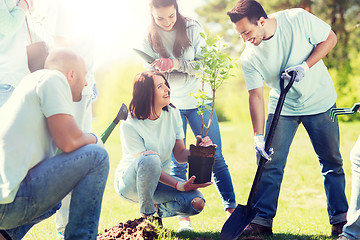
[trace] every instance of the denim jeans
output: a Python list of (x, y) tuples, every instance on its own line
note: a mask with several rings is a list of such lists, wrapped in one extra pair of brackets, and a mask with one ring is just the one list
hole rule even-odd
[(21, 239), (32, 226), (42, 220), (51, 216), (60, 207), (59, 202), (72, 190), (69, 220), (65, 233), (65, 239), (96, 239), (103, 194), (109, 170), (109, 160), (106, 150), (96, 145), (92, 144), (78, 149), (70, 153), (63, 153), (54, 157), (44, 160), (30, 170), (22, 182), (13, 202), (9, 204), (0, 204), (0, 229), (5, 230), (8, 235), (14, 240)]
[(201, 212), (192, 207), (191, 203), (193, 199), (198, 197), (204, 199), (203, 195), (198, 190), (182, 192), (159, 182), (161, 171), (161, 162), (159, 156), (156, 154), (147, 154), (146, 156), (142, 155), (136, 159), (134, 161), (127, 169), (122, 169), (118, 167), (115, 174), (115, 182), (114, 180), (115, 191), (122, 197), (130, 202), (139, 203), (140, 207), (140, 214), (145, 215), (151, 215), (155, 213), (155, 209), (154, 204), (157, 204), (157, 211), (160, 217), (185, 216), (195, 215)]
[[(75, 111), (74, 117), (78, 125), (83, 132), (92, 132), (92, 103), (93, 99), (96, 99), (95, 92), (95, 83), (93, 88), (94, 94), (85, 94), (83, 93), (82, 98), (80, 102), (73, 102)], [(56, 231), (64, 233), (65, 229), (68, 222), (68, 217), (70, 208), (71, 192), (62, 200), (61, 204), (61, 208), (57, 211), (55, 215)]]
[(0, 83), (0, 107), (9, 99), (12, 94), (14, 90), (14, 87), (8, 84), (4, 84)]
[(347, 215), (347, 222), (343, 229), (343, 235), (348, 238), (353, 240), (360, 239), (360, 136), (352, 149), (350, 154), (350, 158), (352, 165), (352, 188), (351, 193), (350, 204), (349, 209)]
[[(224, 209), (231, 208), (236, 208), (236, 204), (235, 195), (231, 178), (228, 166), (225, 162), (224, 158), (222, 154), (222, 148), (221, 137), (218, 120), (215, 111), (214, 112), (212, 122), (208, 134), (213, 143), (217, 145), (216, 152), (214, 157), (215, 161), (213, 168), (213, 178), (216, 188), (220, 195)], [(193, 108), (195, 109), (180, 110), (181, 115), (183, 124), (184, 134), (185, 135), (184, 142), (186, 146), (186, 136), (187, 122), (188, 122), (195, 136), (200, 135), (201, 125), (201, 116), (197, 114), (198, 108)], [(180, 164), (173, 158), (171, 163), (172, 175), (176, 176), (182, 179), (187, 179), (186, 175), (188, 166), (188, 163)], [(210, 111), (205, 112), (204, 122), (207, 123), (210, 117)], [(212, 106), (212, 103), (207, 105)]]
[[(311, 140), (314, 149), (320, 164), (327, 200), (327, 208), (330, 224), (334, 224), (346, 221), (346, 214), (348, 205), (344, 190), (345, 190), (345, 175), (342, 167), (343, 163), (339, 148), (339, 131), (337, 119), (334, 123), (329, 117), (330, 110), (320, 114), (303, 116), (280, 116), (271, 146), (275, 150), (272, 156), (272, 160), (266, 163), (264, 169), (255, 198), (255, 206), (261, 210), (252, 222), (265, 226), (272, 227), (272, 221), (276, 213), (280, 188), (289, 151), (290, 146), (300, 123), (304, 126)], [(269, 114), (266, 124), (266, 138), (268, 133), (271, 122), (273, 118), (273, 114)]]

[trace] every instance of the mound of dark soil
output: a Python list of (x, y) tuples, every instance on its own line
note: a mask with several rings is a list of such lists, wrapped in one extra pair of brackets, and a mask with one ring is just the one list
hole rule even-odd
[(121, 223), (109, 229), (105, 229), (103, 234), (97, 236), (97, 240), (111, 240), (115, 239), (130, 240), (152, 240), (157, 238), (158, 236), (156, 229), (153, 223), (148, 220), (144, 218), (139, 218), (134, 220), (129, 220), (125, 223)]

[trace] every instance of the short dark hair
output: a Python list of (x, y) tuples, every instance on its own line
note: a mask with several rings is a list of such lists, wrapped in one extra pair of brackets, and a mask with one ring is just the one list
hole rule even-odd
[[(154, 106), (154, 94), (155, 96), (154, 79), (153, 81), (154, 76), (159, 76), (163, 77), (165, 81), (165, 85), (170, 88), (169, 84), (165, 77), (161, 72), (157, 71), (146, 71), (136, 75), (134, 79), (133, 86), (133, 96), (131, 101), (129, 105), (129, 109), (133, 117), (144, 120), (149, 118), (151, 115), (151, 110)], [(168, 106), (164, 106), (162, 110), (168, 111)], [(170, 106), (174, 107), (171, 103)], [(170, 97), (170, 91), (169, 94)]]
[(239, 21), (244, 18), (248, 18), (249, 22), (256, 25), (258, 20), (261, 18), (259, 17), (264, 17), (266, 20), (268, 17), (260, 3), (255, 0), (239, 0), (236, 4), (233, 9), (227, 12), (227, 14), (230, 18), (231, 22), (235, 23)]

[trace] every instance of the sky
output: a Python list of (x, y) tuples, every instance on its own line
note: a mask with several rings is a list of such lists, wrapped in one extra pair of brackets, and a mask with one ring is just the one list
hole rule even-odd
[[(132, 48), (138, 46), (143, 38), (150, 19), (148, 4), (148, 0), (108, 0), (96, 1), (99, 4), (93, 4), (95, 0), (63, 0), (70, 1), (71, 6), (76, 13), (77, 26), (75, 30), (77, 34), (81, 32), (88, 35), (94, 39), (95, 51), (95, 66), (99, 66), (107, 61), (117, 59), (125, 60), (129, 58), (139, 57), (133, 52)], [(184, 16), (197, 18), (195, 8), (200, 6), (204, 0), (178, 0), (179, 10)]]

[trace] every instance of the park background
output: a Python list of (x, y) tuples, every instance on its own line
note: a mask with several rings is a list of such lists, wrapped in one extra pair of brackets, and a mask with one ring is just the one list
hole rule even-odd
[[(122, 102), (129, 106), (132, 92), (132, 81), (136, 73), (145, 70), (144, 61), (131, 49), (140, 43), (150, 19), (147, 0), (122, 1), (104, 0), (102, 2), (73, 0), (72, 7), (77, 10), (78, 32), (82, 31), (95, 41), (95, 54), (96, 80), (99, 91), (98, 99), (93, 105), (93, 131), (100, 135), (114, 118)], [(274, 220), (274, 237), (268, 239), (330, 239), (330, 225), (327, 218), (326, 201), (319, 164), (304, 128), (301, 125), (291, 147), (280, 195), (277, 215)], [(260, 0), (268, 14), (285, 8), (301, 7), (311, 12), (331, 25), (338, 38), (338, 44), (324, 60), (333, 79), (338, 96), (337, 107), (350, 107), (360, 99), (360, 26), (360, 0)], [(223, 145), (223, 152), (231, 173), (238, 203), (245, 205), (256, 169), (252, 127), (248, 107), (248, 95), (240, 67), (231, 71), (234, 76), (227, 80), (216, 93), (216, 110), (220, 123)], [(241, 39), (235, 32), (226, 14), (234, 5), (236, 0), (178, 0), (180, 12), (184, 15), (198, 19), (208, 34), (217, 34), (223, 37), (225, 42), (230, 46), (227, 50), (233, 58), (239, 58), (244, 45)], [(115, 167), (122, 158), (118, 126), (105, 144), (110, 156), (110, 172), (104, 196), (99, 228), (100, 232), (119, 223), (139, 217), (138, 205), (126, 202), (115, 193), (113, 186)], [(183, 234), (176, 237), (193, 239), (208, 237), (214, 239), (218, 239), (221, 228), (226, 219), (218, 194), (214, 186), (202, 190), (207, 200), (207, 205), (202, 213), (191, 219), (196, 232), (192, 234)], [(351, 165), (349, 159), (349, 153), (360, 132), (360, 114), (339, 116), (341, 137), (340, 142), (347, 182), (346, 193), (349, 200), (351, 189)], [(24, 239), (55, 239), (55, 226), (54, 217), (37, 225), (26, 235)], [(176, 217), (163, 220), (166, 229), (176, 232), (178, 225)], [(195, 140), (192, 132), (188, 130), (187, 146)], [(265, 86), (265, 95), (270, 91)]]

